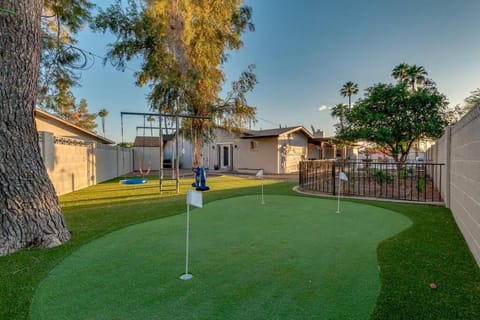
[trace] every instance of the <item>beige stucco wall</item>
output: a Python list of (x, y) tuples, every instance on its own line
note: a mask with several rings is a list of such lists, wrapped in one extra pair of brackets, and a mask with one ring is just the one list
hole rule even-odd
[(76, 139), (80, 139), (84, 140), (85, 136), (81, 135), (81, 133), (75, 130), (68, 126), (57, 121), (53, 121), (53, 120), (40, 117), (37, 116), (35, 119), (38, 132), (51, 132), (56, 136), (69, 138)]
[(441, 184), (442, 192), (445, 196), (445, 202), (452, 212), (458, 225), (462, 232), (478, 264), (480, 265), (480, 105), (477, 105), (455, 125), (448, 129), (446, 133), (427, 153), (428, 160), (441, 162), (443, 160), (446, 165), (446, 171), (445, 178), (442, 178)]
[[(248, 169), (263, 169), (266, 174), (270, 173), (274, 174), (279, 173), (278, 162), (278, 146), (276, 138), (261, 138), (259, 139), (241, 139), (238, 143), (234, 153), (234, 157), (237, 170)], [(252, 145), (252, 140), (255, 143)]]
[(308, 152), (308, 141), (306, 137), (300, 133), (296, 132), (291, 134), (286, 134), (279, 136), (278, 140), (279, 168), (280, 168), (279, 173), (291, 173), (298, 172), (298, 165), (301, 160), (306, 160)]
[(122, 148), (115, 146), (111, 146), (99, 144), (92, 142), (91, 143), (80, 140), (62, 137), (55, 137), (51, 132), (39, 132), (40, 144), (41, 153), (49, 176), (58, 195), (66, 194), (127, 173), (132, 171), (131, 163), (132, 155), (132, 150)]

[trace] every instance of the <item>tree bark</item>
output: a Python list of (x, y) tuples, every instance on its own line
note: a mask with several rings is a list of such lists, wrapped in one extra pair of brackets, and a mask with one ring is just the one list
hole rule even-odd
[(196, 120), (195, 122), (194, 120), (193, 135), (193, 166), (194, 168), (199, 167), (203, 167), (203, 138), (204, 140), (203, 133), (203, 124), (200, 120)]
[(0, 0), (0, 7), (15, 13), (0, 13), (0, 183), (0, 256), (11, 253), (23, 248), (34, 247), (52, 247), (60, 245), (70, 239), (70, 234), (66, 227), (56, 194), (41, 157), (37, 132), (34, 119), (36, 94), (41, 50), (40, 27), (43, 0), (24, 0), (20, 1)]

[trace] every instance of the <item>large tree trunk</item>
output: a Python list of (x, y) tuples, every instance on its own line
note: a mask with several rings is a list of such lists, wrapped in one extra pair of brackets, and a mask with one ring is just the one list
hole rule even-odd
[(203, 129), (201, 120), (196, 120), (195, 122), (194, 120), (193, 135), (193, 167), (203, 167)]
[(70, 234), (67, 230), (55, 192), (41, 157), (34, 119), (35, 101), (41, 49), (40, 32), (40, 23), (43, 1), (39, 0), (0, 0), (0, 7), (14, 12), (14, 14), (0, 12), (0, 183), (0, 256), (28, 247), (53, 247), (61, 244), (70, 239)]

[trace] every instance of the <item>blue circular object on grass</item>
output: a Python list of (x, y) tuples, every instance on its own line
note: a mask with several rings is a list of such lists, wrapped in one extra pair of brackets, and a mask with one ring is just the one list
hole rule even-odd
[(148, 180), (147, 179), (143, 179), (137, 178), (139, 179), (129, 179), (121, 180), (120, 183), (123, 184), (144, 184), (148, 182)]

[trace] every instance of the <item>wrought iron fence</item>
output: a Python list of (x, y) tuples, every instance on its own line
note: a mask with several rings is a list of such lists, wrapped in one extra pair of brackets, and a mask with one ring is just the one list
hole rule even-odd
[[(300, 162), (299, 169), (299, 183), (300, 189), (335, 195), (337, 194), (340, 182), (342, 195), (413, 201), (430, 202), (442, 202), (441, 190), (437, 189), (437, 181), (441, 181), (444, 164), (438, 163), (426, 163), (408, 162), (402, 163), (369, 161), (335, 160), (309, 160)], [(339, 172), (344, 172), (349, 181), (339, 180)]]

